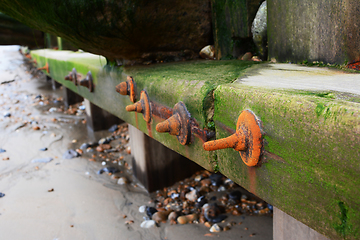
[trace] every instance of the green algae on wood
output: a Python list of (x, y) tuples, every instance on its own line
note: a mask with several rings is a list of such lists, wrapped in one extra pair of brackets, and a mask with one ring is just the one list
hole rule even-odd
[[(265, 134), (264, 139), (264, 154), (261, 167), (249, 168), (243, 163), (238, 152), (228, 149), (217, 151), (217, 158), (220, 171), (233, 180), (290, 215), (319, 232), (333, 239), (343, 239), (341, 231), (346, 228), (345, 239), (358, 239), (360, 235), (360, 218), (357, 214), (360, 210), (358, 197), (360, 193), (358, 186), (360, 182), (358, 175), (360, 168), (358, 161), (360, 157), (360, 105), (356, 103), (313, 95), (296, 94), (281, 90), (267, 89), (246, 86), (238, 84), (226, 84), (218, 87), (214, 92), (215, 100), (215, 110), (214, 119), (216, 126), (217, 138), (225, 138), (234, 132), (238, 115), (242, 110), (251, 109), (262, 121)], [(344, 203), (351, 214), (347, 214), (346, 225), (339, 223), (339, 201)]]

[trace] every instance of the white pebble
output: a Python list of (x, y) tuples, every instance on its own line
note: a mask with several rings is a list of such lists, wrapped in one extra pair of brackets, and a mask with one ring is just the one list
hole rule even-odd
[(143, 221), (140, 225), (141, 228), (150, 228), (155, 226), (156, 224), (154, 220), (147, 220)]
[(211, 229), (210, 227), (210, 232), (221, 232), (222, 231), (221, 227), (217, 224), (213, 224), (215, 225), (212, 225)]
[(146, 209), (146, 205), (143, 205), (139, 207), (139, 211), (140, 213), (144, 213)]
[(106, 166), (106, 162), (104, 160), (101, 164), (104, 166), (105, 164)]
[(117, 184), (122, 185), (126, 184), (127, 183), (128, 183), (127, 179), (125, 177), (121, 177), (120, 179), (119, 177)]

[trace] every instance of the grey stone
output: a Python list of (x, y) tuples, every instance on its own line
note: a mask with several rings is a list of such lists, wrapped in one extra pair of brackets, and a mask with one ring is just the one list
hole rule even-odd
[(263, 60), (266, 60), (267, 56), (267, 4), (265, 0), (260, 6), (254, 20), (252, 24), (251, 32), (252, 32), (254, 42), (256, 45), (258, 49), (260, 56)]

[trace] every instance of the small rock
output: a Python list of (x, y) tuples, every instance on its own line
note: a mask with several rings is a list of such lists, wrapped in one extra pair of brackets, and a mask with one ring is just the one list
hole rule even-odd
[(34, 125), (33, 130), (40, 130), (40, 127), (39, 126), (35, 126)]
[(49, 149), (45, 147), (38, 150), (42, 151), (47, 151)]
[(186, 224), (198, 219), (198, 215), (195, 213), (191, 214), (190, 214), (183, 216), (179, 216), (177, 219), (178, 223), (181, 224)]
[(108, 130), (110, 132), (116, 132), (114, 131), (118, 130), (118, 125), (116, 124), (112, 125)]
[(210, 175), (210, 179), (213, 186), (219, 186), (223, 183), (222, 182), (223, 175), (218, 173), (213, 173), (215, 174)]
[(4, 157), (2, 160), (6, 161), (11, 159), (8, 157)]
[(63, 155), (63, 158), (66, 159), (71, 159), (77, 157), (81, 156), (80, 155), (79, 153), (72, 149), (67, 150)]
[(52, 112), (56, 112), (57, 110), (57, 108), (56, 107), (52, 107), (47, 111)]
[(5, 195), (5, 194), (0, 192), (0, 198), (4, 197)]
[(156, 222), (153, 220), (147, 220), (143, 221), (140, 225), (141, 228), (150, 228), (156, 226)]
[(169, 213), (171, 212), (171, 210), (169, 211), (162, 211), (158, 212), (160, 211), (154, 213), (152, 216), (152, 221), (153, 219), (156, 223), (165, 222), (167, 221)]
[(103, 138), (99, 140), (98, 143), (99, 145), (103, 144), (107, 144), (111, 142), (111, 138)]
[(193, 190), (186, 194), (185, 195), (186, 199), (188, 199), (190, 201), (194, 202), (196, 201), (198, 197), (196, 189), (193, 189)]
[(117, 182), (117, 184), (122, 185), (129, 183), (128, 182), (128, 180), (124, 177), (120, 177)]
[(49, 192), (53, 192), (54, 190), (54, 188), (52, 188), (47, 191)]
[(205, 222), (204, 225), (209, 228), (211, 227), (211, 223), (207, 222)]
[(96, 147), (96, 151), (101, 152), (105, 151), (104, 150), (100, 145)]
[(53, 158), (52, 157), (48, 157), (46, 158), (42, 158), (34, 159), (30, 162), (35, 163), (47, 163), (53, 160)]
[(148, 217), (152, 218), (152, 217), (158, 210), (156, 208), (152, 207), (146, 207), (146, 210), (145, 210)]
[(215, 224), (211, 226), (210, 231), (211, 232), (221, 232), (222, 230), (222, 228), (217, 224)]
[(86, 143), (83, 143), (80, 147), (80, 149), (85, 150), (90, 147), (90, 144)]
[(250, 61), (251, 60), (253, 55), (252, 54), (251, 52), (248, 52), (244, 54), (241, 58), (241, 60), (246, 61)]
[(119, 172), (119, 169), (118, 169), (114, 167), (107, 167), (100, 169), (97, 173), (97, 174), (101, 174), (105, 172), (113, 174)]
[(255, 44), (257, 47), (262, 59), (265, 60), (267, 56), (267, 4), (265, 0), (260, 6), (257, 12), (252, 24), (251, 31), (253, 36), (253, 40)]
[(6, 152), (6, 150), (1, 148), (0, 149), (0, 153)]
[(104, 167), (106, 164), (106, 162), (104, 161), (101, 163)]
[(139, 211), (140, 213), (144, 213), (146, 209), (146, 205), (143, 205), (139, 207)]
[(200, 50), (199, 54), (201, 58), (208, 59), (215, 59), (215, 49), (213, 45), (209, 45), (207, 46), (206, 46)]
[(168, 220), (173, 221), (171, 220), (176, 220), (178, 216), (178, 214), (174, 211), (172, 212), (168, 215)]
[(11, 113), (8, 112), (3, 115), (5, 117), (3, 118), (10, 117), (11, 117)]

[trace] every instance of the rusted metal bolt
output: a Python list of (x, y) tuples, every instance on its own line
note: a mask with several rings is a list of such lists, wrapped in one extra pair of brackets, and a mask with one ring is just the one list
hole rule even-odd
[(77, 73), (76, 69), (74, 67), (71, 72), (66, 76), (65, 77), (64, 79), (70, 81), (72, 81), (77, 87), (78, 83), (78, 79), (82, 78), (81, 77), (81, 75)]
[(39, 70), (46, 70), (47, 73), (49, 73), (49, 64), (47, 63), (46, 62), (45, 66), (38, 68), (36, 69)]
[(134, 104), (126, 106), (126, 111), (131, 112), (129, 111), (134, 111), (140, 113), (144, 114), (143, 115), (144, 120), (148, 123), (150, 123), (152, 118), (151, 109), (151, 104), (147, 93), (144, 89), (140, 94), (140, 100)]
[(239, 151), (241, 157), (244, 163), (248, 166), (256, 166), (260, 159), (262, 151), (263, 143), (261, 131), (259, 124), (259, 120), (257, 120), (256, 116), (249, 110), (244, 110), (240, 115), (237, 122), (236, 133), (226, 138), (221, 139), (207, 142), (203, 144), (203, 148), (207, 151), (211, 151), (228, 148), (233, 148), (237, 151)]
[(91, 71), (89, 71), (84, 79), (80, 80), (79, 84), (82, 86), (83, 86), (89, 89), (90, 92), (93, 92), (94, 90), (93, 78), (92, 77)]
[(122, 95), (129, 95), (130, 100), (134, 103), (136, 102), (136, 85), (134, 80), (131, 76), (127, 76), (127, 80), (126, 82), (122, 82), (116, 86), (116, 91)]
[(179, 102), (174, 106), (173, 110), (173, 114), (171, 117), (164, 121), (156, 125), (156, 131), (159, 132), (169, 132), (170, 135), (173, 135), (177, 137), (180, 144), (185, 145), (189, 144), (191, 140), (191, 135), (190, 114), (187, 110), (185, 105), (183, 102)]

